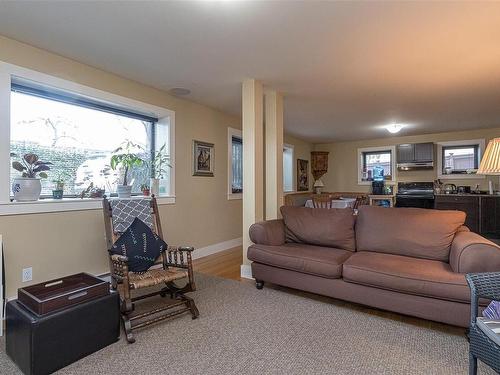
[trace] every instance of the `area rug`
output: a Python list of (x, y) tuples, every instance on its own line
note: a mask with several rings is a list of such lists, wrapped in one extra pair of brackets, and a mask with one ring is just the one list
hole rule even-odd
[[(258, 290), (249, 283), (197, 275), (198, 291), (192, 294), (198, 305), (201, 314), (199, 319), (193, 321), (189, 315), (151, 326), (136, 333), (136, 344), (129, 345), (122, 336), (120, 341), (61, 370), (60, 374), (204, 374), (364, 374), (466, 374), (468, 369), (468, 343), (463, 335), (448, 333), (370, 314), (355, 309), (269, 288)], [(0, 348), (0, 374), (21, 374), (6, 355), (3, 339)], [(495, 374), (488, 368), (480, 364), (479, 374)]]

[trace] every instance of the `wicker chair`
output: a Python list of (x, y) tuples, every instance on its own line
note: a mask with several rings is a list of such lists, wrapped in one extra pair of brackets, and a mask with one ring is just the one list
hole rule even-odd
[[(186, 312), (191, 312), (193, 320), (200, 315), (193, 299), (188, 297), (184, 294), (195, 290), (191, 253), (195, 249), (191, 247), (172, 247), (168, 246), (157, 260), (155, 266), (143, 273), (128, 272), (127, 257), (122, 255), (110, 255), (109, 259), (112, 288), (120, 292), (121, 315), (127, 340), (130, 343), (136, 342), (132, 331)], [(144, 221), (159, 237), (163, 239), (158, 207), (155, 197), (150, 198), (132, 199), (103, 199), (103, 206), (107, 246), (109, 250), (119, 236), (126, 230), (133, 220), (137, 217)], [(134, 305), (136, 301), (159, 295), (165, 297), (169, 295), (170, 299), (164, 301), (165, 305), (161, 307), (156, 306), (151, 310), (134, 314)], [(162, 289), (132, 297), (132, 291), (147, 288), (157, 287), (163, 285)], [(177, 286), (175, 282), (183, 279), (186, 280), (185, 285), (181, 287)]]
[(471, 290), (471, 321), (469, 331), (470, 346), (469, 351), (469, 374), (473, 375), (477, 374), (477, 358), (483, 362), (488, 365), (496, 371), (500, 373), (500, 347), (494, 342), (477, 326), (478, 308), (479, 298), (484, 298), (490, 300), (500, 300), (500, 271), (493, 273), (477, 273), (467, 274), (466, 278)]

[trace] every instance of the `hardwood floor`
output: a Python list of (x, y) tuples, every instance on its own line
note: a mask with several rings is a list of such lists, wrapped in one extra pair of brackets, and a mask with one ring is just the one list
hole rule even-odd
[[(264, 288), (270, 288), (287, 293), (298, 295), (338, 306), (342, 306), (374, 315), (398, 321), (402, 321), (409, 324), (425, 327), (457, 335), (464, 335), (465, 329), (448, 325), (381, 310), (324, 296), (293, 289), (272, 284), (266, 283)], [(238, 247), (215, 254), (194, 260), (194, 270), (201, 273), (224, 278), (236, 280), (254, 285), (254, 281), (247, 279), (241, 279), (240, 274), (240, 266), (242, 263), (242, 247)]]

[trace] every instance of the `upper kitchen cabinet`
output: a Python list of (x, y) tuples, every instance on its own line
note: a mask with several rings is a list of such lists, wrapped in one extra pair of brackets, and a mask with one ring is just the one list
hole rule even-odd
[(433, 165), (434, 157), (434, 145), (431, 141), (426, 143), (406, 144), (401, 144), (397, 146), (397, 165), (398, 169), (402, 170), (406, 170), (424, 168), (431, 169), (435, 166)]

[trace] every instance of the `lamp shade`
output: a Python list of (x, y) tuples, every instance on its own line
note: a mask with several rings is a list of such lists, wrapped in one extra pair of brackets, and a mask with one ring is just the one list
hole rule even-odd
[(315, 181), (313, 187), (315, 188), (320, 187), (324, 187), (324, 182), (323, 184), (322, 180), (319, 179)]
[(482, 158), (479, 169), (478, 168), (477, 174), (490, 175), (500, 175), (500, 138), (496, 138), (491, 140), (488, 144), (485, 152)]

